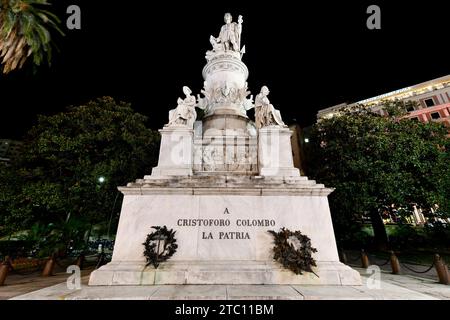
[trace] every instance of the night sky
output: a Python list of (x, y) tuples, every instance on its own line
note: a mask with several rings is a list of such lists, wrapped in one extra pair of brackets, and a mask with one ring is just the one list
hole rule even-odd
[[(318, 110), (343, 102), (352, 102), (450, 74), (449, 48), (450, 44), (449, 9), (440, 2), (427, 1), (421, 4), (410, 1), (380, 2), (318, 1), (307, 5), (302, 1), (271, 1), (269, 6), (263, 2), (229, 1), (191, 1), (187, 2), (163, 1), (155, 5), (154, 1), (133, 0), (116, 2), (101, 0), (54, 0), (53, 11), (63, 18), (65, 37), (54, 36), (59, 52), (55, 51), (52, 67), (39, 67), (35, 75), (29, 64), (24, 70), (0, 77), (0, 138), (20, 139), (36, 120), (36, 114), (53, 114), (64, 110), (65, 106), (81, 104), (91, 99), (106, 95), (130, 102), (135, 110), (149, 116), (149, 126), (158, 129), (166, 122), (169, 109), (175, 108), (177, 99), (182, 93), (182, 86), (187, 85), (197, 94), (203, 86), (202, 69), (206, 62), (204, 55), (210, 48), (209, 35), (218, 36), (225, 12), (231, 12), (235, 21), (240, 13), (244, 18), (242, 41), (248, 50), (243, 59), (249, 69), (249, 87), (255, 97), (262, 85), (268, 85), (271, 92), (269, 99), (281, 112), (286, 123), (296, 121), (303, 126), (313, 124)], [(79, 4), (82, 11), (82, 29), (70, 31), (65, 28), (66, 9), (69, 4)], [(382, 30), (368, 30), (366, 26), (366, 7), (371, 4), (379, 4), (382, 11)]]

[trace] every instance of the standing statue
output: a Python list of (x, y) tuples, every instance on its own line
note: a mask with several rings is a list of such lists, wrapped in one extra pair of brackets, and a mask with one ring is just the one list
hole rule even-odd
[(238, 18), (238, 22), (232, 22), (232, 17), (230, 13), (226, 13), (224, 16), (225, 25), (222, 26), (218, 38), (210, 37), (210, 41), (215, 52), (222, 50), (228, 51), (229, 50), (237, 52), (241, 51), (240, 44), (241, 46), (241, 39), (242, 27), (243, 19), (241, 15)]
[(286, 127), (286, 126), (282, 120), (281, 116), (280, 111), (275, 109), (267, 97), (270, 91), (267, 86), (263, 86), (260, 93), (256, 96), (255, 101), (255, 122), (257, 129), (268, 126), (272, 125)]
[(196, 98), (190, 94), (193, 93), (188, 86), (183, 86), (183, 91), (186, 96), (185, 100), (179, 97), (177, 102), (178, 104), (177, 108), (169, 111), (169, 123), (165, 126), (169, 127), (174, 126), (178, 126), (182, 125), (193, 129), (193, 125), (197, 117), (197, 114), (195, 110), (196, 102)]

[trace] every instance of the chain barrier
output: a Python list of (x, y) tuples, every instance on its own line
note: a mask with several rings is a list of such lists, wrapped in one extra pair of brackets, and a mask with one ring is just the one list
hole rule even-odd
[(384, 263), (380, 264), (372, 263), (380, 267), (387, 265), (389, 262), (390, 264), (391, 258), (389, 257)]
[[(433, 263), (425, 270), (419, 271), (407, 265), (410, 265), (423, 266), (423, 264), (411, 262), (400, 262), (399, 260), (399, 264), (406, 269), (412, 272), (419, 274), (424, 274), (432, 270), (435, 265), (435, 262), (431, 262)], [(373, 255), (370, 255), (370, 258), (371, 264), (376, 265), (380, 267), (384, 266), (390, 263), (392, 257), (388, 257), (388, 258), (384, 263), (380, 264), (379, 264), (372, 262), (376, 259), (380, 259)], [(354, 263), (360, 260), (362, 256), (358, 256), (355, 258), (348, 258), (347, 256), (347, 261), (350, 263)], [(367, 256), (369, 257), (369, 256), (366, 251)]]
[[(347, 261), (350, 263), (355, 263), (361, 260), (361, 256), (357, 256), (356, 258), (348, 258), (347, 256)], [(381, 267), (382, 266), (383, 266), (387, 265), (390, 261), (390, 257), (383, 263), (381, 264), (371, 263)], [(374, 256), (370, 256), (371, 260), (372, 261)], [(369, 255), (368, 256), (369, 258)]]
[[(430, 267), (423, 271), (418, 271), (413, 269), (409, 267), (404, 263), (400, 262), (400, 265), (410, 271), (415, 272), (413, 273), (423, 274), (428, 272), (434, 267), (435, 263), (433, 262)], [(415, 264), (418, 265), (420, 264)]]

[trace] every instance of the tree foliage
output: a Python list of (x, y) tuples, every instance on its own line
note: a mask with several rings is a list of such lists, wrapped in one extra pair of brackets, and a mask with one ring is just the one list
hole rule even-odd
[(4, 163), (0, 163), (0, 235), (10, 234), (17, 230), (20, 230), (21, 226), (28, 222), (28, 213), (22, 206), (22, 198), (20, 195), (24, 181), (20, 175), (16, 172), (15, 168), (8, 166)]
[(5, 195), (5, 201), (11, 203), (6, 209), (4, 202), (2, 209), (8, 212), (7, 217), (12, 221), (22, 220), (22, 224), (16, 226), (23, 229), (35, 223), (57, 226), (67, 226), (68, 222), (77, 226), (108, 221), (111, 215), (120, 211), (120, 201), (116, 201), (119, 194), (117, 187), (144, 175), (155, 164), (159, 146), (159, 134), (145, 127), (146, 117), (133, 111), (128, 103), (118, 102), (109, 97), (104, 97), (81, 106), (69, 107), (66, 112), (50, 116), (39, 116), (37, 124), (27, 134), (21, 158), (13, 170), (16, 178), (9, 176), (15, 187), (10, 193)]
[(361, 106), (345, 111), (331, 118), (322, 120), (316, 124), (310, 140), (309, 161), (310, 175), (319, 181), (335, 188), (329, 199), (337, 233), (344, 239), (355, 222), (367, 217), (371, 219), (375, 234), (376, 241), (381, 245), (388, 242), (382, 219), (386, 215), (394, 216), (400, 222), (412, 214), (415, 206), (422, 209), (425, 215), (431, 218), (448, 215), (450, 162), (449, 157), (449, 141), (446, 137), (447, 131), (444, 125), (432, 122), (423, 123), (408, 119), (398, 120), (405, 106), (402, 102), (394, 101), (387, 105), (391, 116), (383, 117)]

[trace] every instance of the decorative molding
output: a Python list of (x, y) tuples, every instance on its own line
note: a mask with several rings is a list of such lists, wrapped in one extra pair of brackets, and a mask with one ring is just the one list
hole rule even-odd
[(208, 76), (215, 72), (226, 71), (235, 71), (240, 73), (244, 75), (245, 81), (247, 80), (249, 73), (247, 66), (241, 61), (235, 59), (231, 59), (227, 57), (219, 58), (212, 60), (205, 65), (202, 72), (203, 78), (207, 81)]

